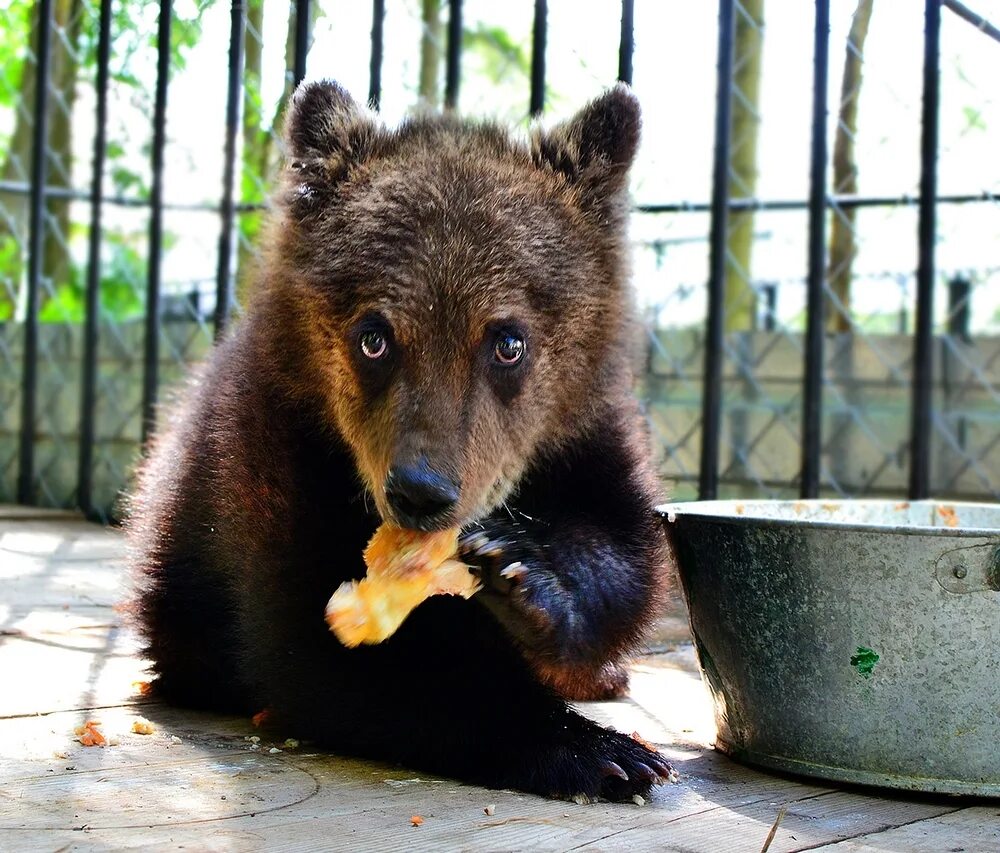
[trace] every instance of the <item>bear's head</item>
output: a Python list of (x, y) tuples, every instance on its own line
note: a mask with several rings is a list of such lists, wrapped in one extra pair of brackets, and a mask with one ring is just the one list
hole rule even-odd
[(324, 417), (352, 449), (359, 471), (383, 518), (424, 530), (467, 524), (499, 506), (516, 488), (527, 465), (587, 432), (630, 386), (630, 342), (625, 237), (627, 174), (638, 145), (640, 118), (637, 101), (624, 85), (612, 89), (564, 123), (521, 140), (496, 124), (461, 121), (453, 116), (419, 117), (388, 129), (332, 81), (303, 84), (294, 95), (286, 121), (287, 166), (265, 279), (267, 291), (295, 304), (296, 332), (288, 347), (301, 352), (301, 385), (320, 402)]

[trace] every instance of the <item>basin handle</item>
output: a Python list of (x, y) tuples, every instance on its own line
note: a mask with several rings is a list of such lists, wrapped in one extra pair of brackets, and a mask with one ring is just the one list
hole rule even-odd
[(988, 542), (949, 550), (941, 555), (935, 563), (935, 576), (940, 586), (950, 593), (959, 594), (978, 592), (1000, 592), (1000, 542)]

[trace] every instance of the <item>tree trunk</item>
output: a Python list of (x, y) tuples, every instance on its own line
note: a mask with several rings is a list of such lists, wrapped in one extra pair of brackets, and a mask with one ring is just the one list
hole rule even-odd
[[(73, 109), (76, 99), (76, 84), (81, 30), (83, 19), (83, 0), (56, 0), (53, 7), (55, 27), (65, 33), (65, 41), (57, 37), (52, 39), (51, 68), (51, 92), (49, 107), (48, 149), (49, 155), (48, 184), (53, 187), (72, 188), (73, 154)], [(49, 293), (40, 293), (41, 305), (61, 287), (69, 286), (71, 278), (71, 264), (69, 248), (70, 233), (70, 201), (66, 199), (48, 199), (46, 206), (47, 211), (43, 267), (44, 274), (52, 289)]]
[[(73, 160), (72, 112), (76, 97), (76, 83), (83, 13), (82, 0), (55, 0), (52, 15), (54, 31), (51, 38), (49, 95), (47, 108), (48, 132), (46, 155), (49, 159), (46, 182), (48, 186), (69, 187), (71, 183)], [(34, 138), (36, 85), (38, 70), (34, 60), (38, 39), (38, 8), (36, 4), (31, 13), (30, 46), (23, 63), (19, 91), (20, 104), (6, 158), (0, 171), (3, 180), (27, 184), (30, 180)], [(17, 243), (18, 251), (13, 257), (20, 261), (7, 271), (13, 285), (12, 289), (0, 288), (0, 321), (15, 316), (25, 282), (24, 276), (28, 238), (29, 195), (20, 193), (1, 193), (0, 200), (6, 214), (0, 222), (0, 242), (9, 237)], [(43, 247), (42, 272), (54, 288), (67, 284), (70, 277), (70, 258), (68, 248), (70, 202), (63, 199), (47, 199), (44, 222), (45, 236)], [(44, 289), (39, 295), (41, 307), (53, 293)]]
[[(244, 100), (242, 126), (243, 148), (243, 171), (241, 179), (241, 202), (245, 204), (262, 204), (266, 197), (266, 187), (270, 185), (275, 175), (280, 153), (274, 142), (280, 131), (284, 113), (294, 88), (294, 67), (296, 40), (296, 26), (294, 8), (291, 4), (285, 35), (285, 84), (269, 126), (264, 126), (260, 90), (262, 72), (263, 0), (249, 0), (247, 7), (247, 35), (244, 53)], [(237, 304), (245, 305), (250, 296), (255, 278), (257, 250), (256, 241), (263, 219), (262, 212), (241, 213), (237, 257), (236, 284)], [(310, 33), (315, 20), (317, 3), (312, 3)]]
[[(4, 181), (28, 184), (30, 177), (31, 169), (37, 70), (34, 58), (37, 44), (38, 26), (38, 4), (32, 7), (29, 30), (30, 51), (26, 51), (22, 63), (18, 97), (20, 108), (16, 110), (15, 124), (6, 157), (0, 170), (0, 177)], [(3, 256), (10, 259), (10, 266), (3, 269), (3, 276), (10, 282), (6, 286), (0, 285), (0, 322), (14, 317), (21, 299), (28, 234), (29, 195), (12, 192), (0, 192), (0, 201), (4, 214), (0, 219), (0, 248), (5, 249), (11, 240), (14, 244), (14, 250)]]
[[(755, 196), (757, 180), (757, 145), (759, 126), (759, 87), (762, 63), (764, 0), (742, 0), (743, 14), (736, 15), (734, 55), (735, 64), (731, 105), (731, 148), (729, 168), (729, 192), (731, 198), (750, 198)], [(727, 332), (754, 329), (757, 323), (757, 296), (752, 286), (752, 263), (754, 216), (752, 211), (732, 211), (729, 215), (725, 293), (724, 327)]]
[[(260, 166), (261, 154), (261, 142), (259, 138), (262, 117), (261, 90), (263, 44), (263, 0), (248, 0), (246, 10), (246, 33), (244, 51), (242, 129), (242, 170), (240, 174), (240, 201), (245, 204), (261, 203), (264, 197), (263, 186), (265, 175)], [(261, 216), (260, 212), (246, 212), (239, 215), (237, 262), (235, 277), (237, 306), (246, 305), (253, 276), (256, 253), (254, 242), (260, 228)]]
[[(833, 153), (833, 192), (839, 194), (856, 194), (858, 169), (855, 157), (855, 139), (857, 131), (857, 111), (863, 76), (863, 53), (873, 7), (873, 0), (860, 0), (854, 16), (846, 47), (838, 124)], [(827, 332), (845, 332), (851, 330), (851, 286), (853, 261), (857, 253), (855, 234), (856, 208), (836, 209), (833, 214), (827, 276), (832, 297), (827, 300), (825, 321)]]
[(421, 7), (422, 29), (420, 47), (420, 70), (418, 96), (419, 106), (435, 110), (439, 107), (439, 87), (442, 29), (440, 10), (441, 10), (441, 0), (422, 0)]

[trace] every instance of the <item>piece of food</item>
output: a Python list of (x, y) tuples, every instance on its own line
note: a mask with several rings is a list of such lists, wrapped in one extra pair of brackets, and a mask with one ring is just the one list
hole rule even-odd
[(362, 580), (344, 583), (333, 595), (326, 608), (326, 619), (331, 629), (345, 646), (354, 647), (362, 643), (381, 643), (395, 632), (413, 609), (427, 598), (439, 594), (453, 594), (468, 598), (478, 590), (479, 584), (466, 565), (456, 559), (458, 528), (426, 533), (383, 524), (375, 533), (364, 552), (368, 573)]
[(134, 720), (131, 727), (131, 732), (144, 735), (150, 735), (155, 733), (156, 729), (154, 724), (146, 718), (140, 716)]
[(950, 506), (939, 506), (937, 512), (943, 520), (946, 527), (954, 528), (959, 526), (959, 519), (955, 509)]
[(84, 746), (105, 746), (107, 742), (104, 736), (97, 727), (101, 724), (99, 720), (88, 720), (81, 726), (75, 727), (74, 732), (78, 737), (79, 742)]

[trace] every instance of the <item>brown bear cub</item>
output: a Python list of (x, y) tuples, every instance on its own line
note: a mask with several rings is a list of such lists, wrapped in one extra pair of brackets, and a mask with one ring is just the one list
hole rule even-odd
[[(178, 704), (251, 713), (267, 706), (280, 729), (338, 750), (483, 784), (551, 795), (630, 799), (670, 775), (663, 757), (631, 738), (599, 726), (569, 709), (564, 698), (607, 696), (624, 688), (621, 658), (634, 648), (655, 609), (663, 561), (662, 538), (653, 510), (657, 493), (631, 388), (632, 335), (627, 281), (626, 178), (639, 138), (639, 107), (626, 87), (613, 88), (569, 121), (522, 143), (495, 124), (464, 122), (452, 116), (414, 118), (388, 130), (335, 83), (300, 86), (286, 122), (287, 165), (258, 291), (243, 320), (216, 350), (150, 452), (130, 521), (139, 591), (137, 606), (159, 697)], [(461, 555), (480, 577), (484, 588), (469, 600), (444, 595), (429, 599), (384, 643), (347, 650), (326, 627), (323, 607), (340, 583), (365, 576), (362, 549), (382, 520), (421, 530), (461, 527)]]

